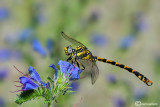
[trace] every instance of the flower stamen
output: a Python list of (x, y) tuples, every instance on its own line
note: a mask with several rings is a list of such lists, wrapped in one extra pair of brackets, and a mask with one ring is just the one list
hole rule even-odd
[(27, 74), (25, 74), (21, 71), (14, 65), (12, 66), (19, 72), (25, 76), (29, 77), (29, 75)]

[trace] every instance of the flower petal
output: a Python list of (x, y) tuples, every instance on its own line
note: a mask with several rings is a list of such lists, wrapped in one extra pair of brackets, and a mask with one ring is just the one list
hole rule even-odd
[(23, 76), (18, 79), (20, 79), (20, 83), (23, 84), (22, 90), (29, 90), (38, 88), (39, 86), (31, 80), (31, 79), (24, 76)]
[(30, 83), (26, 83), (22, 88), (22, 90), (33, 90), (38, 88), (39, 86), (37, 84), (33, 83), (32, 84)]
[(32, 81), (30, 79), (24, 76), (20, 77), (19, 76), (20, 82), (21, 84), (25, 84), (29, 81)]
[(35, 69), (32, 67), (30, 65), (28, 69), (31, 79), (39, 83), (42, 83), (42, 81), (39, 75)]
[(68, 74), (69, 75), (68, 71), (70, 70), (68, 70), (71, 65), (69, 62), (64, 61), (60, 60), (58, 63), (59, 66), (62, 73), (66, 73), (66, 76)]

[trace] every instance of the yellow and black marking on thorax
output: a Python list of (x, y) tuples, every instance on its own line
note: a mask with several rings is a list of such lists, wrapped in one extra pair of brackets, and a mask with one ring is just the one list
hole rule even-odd
[(71, 56), (67, 59), (67, 61), (72, 60), (72, 63), (77, 63), (78, 68), (80, 66), (82, 66), (85, 70), (85, 66), (77, 60), (79, 60), (79, 59), (83, 60), (87, 60), (93, 63), (90, 65), (92, 66), (91, 73), (91, 77), (92, 83), (93, 85), (98, 77), (99, 72), (98, 68), (96, 64), (96, 61), (98, 61), (111, 64), (117, 66), (126, 70), (130, 72), (131, 73), (135, 74), (139, 79), (149, 86), (150, 86), (154, 83), (151, 81), (146, 77), (137, 71), (125, 65), (121, 64), (117, 62), (102, 58), (95, 56), (93, 56), (91, 52), (87, 49), (87, 47), (83, 45), (83, 44), (76, 40), (68, 36), (62, 32), (62, 36), (66, 39), (72, 43), (80, 45), (78, 47), (74, 48), (73, 48), (70, 46), (64, 48), (65, 53), (67, 56)]

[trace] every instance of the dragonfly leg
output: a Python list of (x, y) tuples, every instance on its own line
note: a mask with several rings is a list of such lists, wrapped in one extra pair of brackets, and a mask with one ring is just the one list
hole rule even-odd
[(77, 65), (80, 69), (80, 66), (78, 62), (77, 61)]
[(67, 60), (68, 63), (72, 58), (71, 55)]
[(85, 66), (81, 63), (81, 66), (84, 68), (81, 70), (85, 70)]
[(77, 65), (80, 69), (80, 66), (83, 67), (81, 70), (85, 70), (85, 66), (83, 64), (77, 60), (76, 63), (77, 61)]
[(72, 56), (70, 56), (67, 60), (68, 63), (70, 60), (73, 65), (74, 63)]

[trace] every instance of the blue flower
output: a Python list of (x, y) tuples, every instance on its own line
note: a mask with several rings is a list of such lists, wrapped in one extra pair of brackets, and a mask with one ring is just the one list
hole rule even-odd
[(48, 67), (50, 67), (54, 69), (55, 71), (55, 82), (57, 79), (58, 73), (58, 69), (56, 68), (54, 64), (53, 64)]
[(112, 83), (116, 83), (117, 81), (115, 75), (110, 74), (106, 76), (108, 77), (106, 78), (107, 80), (107, 82)]
[(103, 46), (107, 44), (107, 38), (103, 35), (97, 34), (95, 34), (91, 36), (91, 43), (93, 43), (95, 45), (99, 46)]
[(118, 97), (114, 99), (114, 103), (115, 107), (125, 107), (126, 105), (126, 104), (125, 100), (119, 97)]
[(0, 80), (2, 80), (8, 76), (8, 69), (4, 68), (2, 69), (0, 69)]
[(29, 66), (28, 70), (30, 75), (30, 79), (35, 80), (33, 81), (37, 82), (43, 86), (46, 86), (47, 90), (50, 89), (50, 83), (49, 82), (45, 83), (42, 81), (39, 75), (35, 69), (33, 67)]
[(133, 44), (135, 40), (135, 37), (131, 35), (124, 37), (120, 43), (120, 48), (125, 49), (126, 49), (130, 48)]
[(19, 36), (19, 40), (22, 42), (24, 42), (30, 39), (33, 35), (33, 29), (29, 28), (25, 29), (24, 29), (20, 32)]
[(22, 90), (24, 91), (29, 90), (34, 90), (38, 88), (39, 86), (31, 80), (31, 79), (24, 76), (23, 76), (18, 79), (20, 79), (20, 83), (23, 84)]
[(50, 91), (50, 83), (49, 82), (45, 83), (42, 81), (39, 75), (35, 69), (33, 67), (29, 66), (28, 70), (30, 75), (25, 74), (25, 76), (22, 76), (18, 79), (20, 79), (20, 83), (23, 85), (22, 90), (23, 91), (30, 90), (34, 90), (41, 86), (46, 87), (48, 91), (49, 89)]
[(70, 90), (74, 91), (77, 91), (79, 88), (79, 83), (77, 82), (72, 82), (69, 86), (73, 88)]
[(0, 61), (5, 61), (10, 59), (11, 57), (11, 50), (7, 49), (1, 49), (0, 52)]
[(142, 12), (138, 12), (134, 14), (133, 28), (134, 29), (137, 31), (146, 31), (149, 27), (147, 20), (146, 21), (145, 16)]
[(142, 89), (142, 87), (138, 87), (140, 88), (136, 88), (134, 91), (134, 100), (136, 101), (143, 100), (141, 99), (145, 97), (146, 95), (147, 97), (147, 90), (146, 89)]
[(8, 18), (9, 14), (9, 10), (5, 7), (0, 7), (0, 22), (2, 19), (2, 21), (7, 18)]
[(44, 48), (42, 46), (40, 42), (36, 39), (35, 38), (32, 42), (32, 45), (33, 49), (43, 56), (46, 56), (46, 52)]
[(5, 107), (5, 103), (3, 99), (1, 97), (0, 99), (0, 107)]
[(68, 62), (60, 60), (58, 63), (59, 66), (62, 74), (63, 72), (65, 75), (66, 76), (70, 78), (70, 80), (78, 80), (80, 77), (80, 73), (83, 71), (81, 69), (77, 67), (72, 64), (71, 64)]

